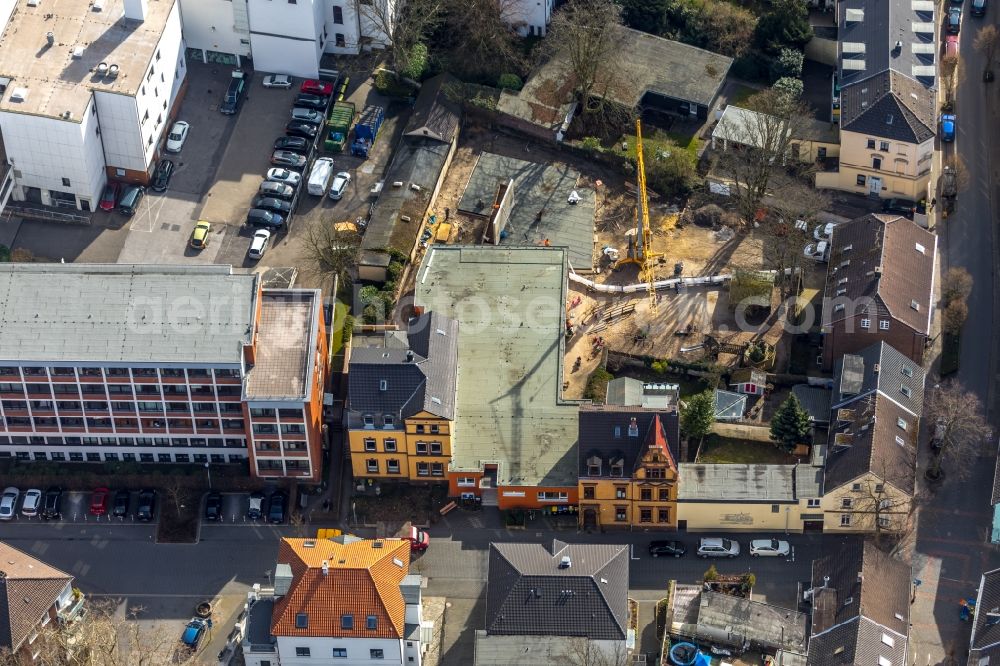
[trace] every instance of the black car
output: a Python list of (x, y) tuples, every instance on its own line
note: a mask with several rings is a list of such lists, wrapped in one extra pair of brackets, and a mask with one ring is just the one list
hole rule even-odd
[(211, 521), (219, 521), (222, 517), (222, 498), (221, 493), (214, 491), (208, 493), (206, 498), (205, 513), (205, 519)]
[(123, 489), (116, 492), (113, 505), (112, 514), (115, 517), (123, 517), (127, 515), (130, 503), (130, 491), (126, 489)]
[(316, 109), (314, 110), (325, 111), (328, 103), (328, 98), (321, 96), (303, 93), (301, 93), (296, 97), (293, 107)]
[(258, 491), (250, 492), (247, 513), (247, 519), (254, 520), (260, 519), (263, 515), (263, 508), (264, 494)]
[(45, 492), (41, 514), (42, 518), (46, 520), (56, 520), (61, 519), (61, 505), (62, 489), (58, 487), (51, 487)]
[(174, 163), (168, 159), (162, 159), (158, 164), (154, 172), (151, 183), (151, 189), (156, 192), (163, 192), (167, 190), (170, 179), (174, 170)]
[(147, 522), (153, 520), (155, 513), (155, 506), (156, 500), (155, 491), (151, 489), (144, 489), (139, 492), (138, 506), (136, 516), (138, 520)]
[(311, 141), (316, 136), (319, 131), (318, 125), (302, 121), (292, 120), (285, 127), (286, 135), (291, 136), (303, 137)]
[(288, 496), (282, 491), (276, 491), (271, 495), (268, 516), (269, 523), (280, 524), (284, 522)]
[(274, 150), (279, 151), (290, 151), (303, 154), (309, 153), (310, 144), (306, 139), (299, 136), (287, 136), (278, 138), (274, 143)]
[(291, 210), (291, 203), (280, 199), (268, 197), (257, 197), (252, 200), (251, 205), (252, 208), (262, 209), (282, 214), (286, 216)]
[(661, 556), (680, 557), (687, 553), (685, 546), (681, 542), (674, 540), (658, 540), (650, 543), (649, 548), (650, 555), (655, 558)]
[(247, 218), (247, 223), (249, 226), (262, 227), (277, 229), (284, 226), (285, 219), (281, 214), (262, 209), (253, 208), (248, 211)]
[(900, 215), (912, 220), (917, 208), (916, 203), (912, 201), (903, 199), (891, 198), (883, 201), (883, 212), (891, 214)]

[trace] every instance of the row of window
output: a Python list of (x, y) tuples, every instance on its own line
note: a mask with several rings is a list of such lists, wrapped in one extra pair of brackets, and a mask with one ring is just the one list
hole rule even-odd
[(10, 445), (15, 446), (31, 445), (36, 446), (152, 446), (228, 448), (246, 448), (246, 441), (242, 438), (201, 438), (197, 437), (183, 438), (153, 437), (118, 437), (110, 436), (92, 437), (22, 436), (0, 436), (0, 446)]
[[(253, 428), (254, 434), (265, 435), (271, 435), (278, 434), (279, 430), (279, 426), (272, 424), (258, 424), (254, 423)], [(281, 434), (303, 435), (306, 434), (305, 426), (300, 424), (280, 424), (280, 430)]]
[[(416, 466), (418, 477), (444, 477), (444, 463), (434, 463), (418, 462)], [(386, 474), (401, 474), (400, 461), (397, 459), (390, 459), (386, 461)], [(366, 469), (369, 474), (380, 474), (380, 461), (377, 459), (368, 459), (366, 462)]]
[[(644, 469), (646, 479), (666, 479), (666, 468), (649, 467)], [(620, 478), (624, 477), (624, 463), (615, 463), (610, 466), (610, 476), (613, 478)], [(599, 463), (594, 464), (588, 463), (588, 476), (594, 477), (598, 477), (602, 476), (603, 470), (603, 465)]]
[[(442, 452), (442, 444), (439, 442), (415, 442), (415, 452), (419, 455), (440, 455)], [(397, 452), (397, 441), (391, 438), (383, 439), (383, 448), (385, 452), (390, 453)], [(377, 443), (375, 439), (367, 437), (364, 441), (365, 452), (377, 452)]]
[[(385, 658), (384, 650), (380, 648), (369, 648), (369, 658), (375, 660), (381, 660)], [(307, 647), (295, 647), (296, 657), (311, 657), (311, 648)], [(334, 647), (332, 650), (332, 658), (347, 658), (347, 648), (340, 648)], [(270, 666), (270, 662), (266, 660), (261, 662), (261, 666)], [(408, 647), (412, 647), (412, 641), (407, 642)], [(409, 657), (408, 661), (412, 662), (414, 657)]]
[[(19, 461), (45, 461), (49, 460), (57, 462), (124, 462), (159, 463), (192, 463), (201, 464), (210, 462), (214, 464), (223, 464), (227, 462), (227, 456), (222, 454), (203, 454), (159, 453), (155, 455), (151, 453), (85, 452), (39, 452), (17, 451), (13, 455)], [(239, 463), (244, 460), (246, 456), (235, 454), (228, 454), (228, 463)], [(0, 458), (8, 458), (13, 457), (10, 451), (0, 451)]]
[(168, 399), (175, 398), (187, 401), (189, 397), (212, 398), (241, 398), (242, 387), (234, 385), (199, 385), (167, 384), (163, 385), (151, 384), (130, 385), (126, 384), (112, 384), (32, 383), (25, 384), (6, 382), (0, 382), (0, 393), (13, 393), (30, 396), (44, 396), (48, 398), (54, 396), (97, 396), (101, 398), (122, 399), (147, 398)]
[(250, 413), (252, 417), (273, 418), (277, 414), (282, 420), (286, 419), (302, 421), (304, 412), (300, 409), (288, 408), (283, 408), (275, 410), (274, 408), (250, 408)]
[(255, 441), (255, 450), (261, 452), (279, 452), (282, 448), (286, 451), (303, 451), (307, 450), (307, 443), (304, 441), (286, 441), (282, 442), (270, 440), (265, 440), (261, 441)]
[(308, 460), (289, 460), (259, 459), (257, 462), (257, 468), (259, 473), (265, 474), (269, 472), (282, 472), (283, 470), (299, 472), (308, 472), (310, 469), (310, 464)]
[[(640, 488), (640, 501), (653, 501), (654, 489), (648, 488)], [(657, 501), (670, 501), (669, 488), (657, 488)], [(627, 486), (615, 486), (615, 499), (627, 499)], [(595, 500), (596, 486), (584, 486), (584, 499)]]
[(30, 366), (0, 366), (0, 376), (50, 377), (76, 377), (137, 378), (153, 378), (157, 377), (170, 378), (190, 378), (200, 380), (214, 376), (218, 378), (237, 378), (241, 376), (239, 370), (231, 369), (210, 369), (146, 368), (58, 367)]
[[(653, 523), (654, 508), (639, 508), (639, 523)], [(666, 524), (670, 523), (670, 510), (667, 508), (660, 508), (655, 510), (656, 514), (656, 523), (661, 524)], [(615, 506), (615, 522), (627, 522), (627, 506)]]
[(216, 432), (221, 428), (225, 430), (244, 430), (243, 419), (196, 419), (193, 424), (191, 419), (177, 419), (169, 418), (165, 420), (149, 419), (141, 420), (123, 418), (117, 419), (89, 417), (26, 417), (6, 416), (0, 419), (0, 428), (12, 429), (17, 428), (48, 429), (57, 428), (61, 430), (102, 429), (116, 428), (129, 429), (148, 429), (155, 432), (161, 429), (190, 430), (196, 426), (200, 430)]
[(192, 403), (151, 401), (147, 400), (130, 401), (114, 400), (110, 401), (98, 400), (26, 400), (4, 399), (0, 404), (5, 411), (27, 410), (38, 411), (96, 411), (105, 412), (109, 411), (126, 412), (144, 411), (149, 412), (170, 412), (191, 411), (203, 413), (215, 413), (219, 411), (226, 413), (243, 413), (239, 403), (223, 403), (218, 407), (213, 402), (196, 402)]
[[(852, 522), (852, 514), (841, 514), (840, 519), (840, 526), (845, 527), (851, 526)], [(886, 528), (890, 526), (890, 517), (880, 516), (876, 518), (878, 526), (882, 528)]]

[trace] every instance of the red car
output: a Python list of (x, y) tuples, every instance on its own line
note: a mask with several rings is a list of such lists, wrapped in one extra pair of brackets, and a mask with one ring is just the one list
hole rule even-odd
[(329, 82), (309, 79), (303, 81), (300, 87), (300, 92), (309, 94), (318, 95), (329, 96), (333, 94), (333, 84)]
[(119, 195), (119, 184), (116, 182), (108, 182), (105, 188), (101, 199), (99, 205), (102, 210), (108, 211), (112, 211), (115, 207), (117, 203)]
[(89, 511), (90, 515), (99, 516), (107, 514), (110, 494), (110, 490), (105, 487), (99, 487), (93, 491), (90, 504)]

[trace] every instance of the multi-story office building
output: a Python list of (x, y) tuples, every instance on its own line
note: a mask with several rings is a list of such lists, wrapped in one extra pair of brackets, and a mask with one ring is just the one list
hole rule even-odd
[(186, 76), (179, 9), (174, 0), (95, 0), (91, 2), (0, 2), (0, 124), (6, 161), (11, 166), (12, 186), (0, 183), (0, 202), (7, 186), (14, 201), (94, 211), (107, 178), (146, 184), (159, 154), (160, 145), (182, 92)]
[(325, 373), (326, 335), (318, 290), (263, 290), (256, 274), (234, 274), (229, 266), (173, 267), (67, 264), (0, 264), (0, 456), (29, 460), (84, 462), (129, 461), (144, 463), (238, 463), (248, 458), (252, 475), (296, 477), (311, 482), (319, 479), (322, 451), (322, 399)]

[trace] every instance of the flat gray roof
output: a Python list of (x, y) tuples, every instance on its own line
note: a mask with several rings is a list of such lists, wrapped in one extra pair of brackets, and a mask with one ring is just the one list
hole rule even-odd
[[(507, 235), (500, 244), (521, 245), (537, 245), (548, 239), (551, 245), (568, 247), (568, 259), (575, 270), (592, 270), (596, 197), (593, 189), (578, 187), (580, 173), (565, 164), (547, 165), (485, 152), (480, 155), (458, 206), (459, 211), (477, 215), (488, 215), (491, 211), (498, 187), (512, 179), (514, 183), (513, 205), (505, 229)], [(575, 204), (569, 204), (567, 199), (574, 190), (582, 200)]]
[(678, 501), (765, 501), (790, 502), (796, 500), (794, 489), (795, 465), (737, 464), (679, 464)]
[(253, 274), (234, 274), (230, 266), (157, 266), (90, 264), (7, 264), (0, 264), (0, 360), (10, 362), (143, 363), (241, 364), (243, 344), (248, 344), (258, 279)]
[(465, 246), (431, 245), (416, 276), (414, 304), (458, 320), (459, 326), (457, 422), (454, 427), (453, 470), (481, 470), (486, 463), (499, 463), (498, 483), (502, 485), (576, 486), (577, 474), (578, 403), (561, 399), (566, 283), (566, 250), (554, 247)]
[[(509, 666), (513, 664), (566, 664), (587, 663), (579, 661), (581, 654), (587, 654), (588, 650), (600, 650), (596, 645), (588, 649), (589, 639), (585, 636), (488, 635), (484, 630), (477, 630), (475, 638), (474, 666)], [(625, 655), (625, 641), (620, 641), (620, 653)]]
[(699, 636), (709, 641), (716, 640), (721, 636), (727, 636), (731, 640), (742, 638), (775, 649), (781, 649), (802, 655), (806, 654), (808, 641), (807, 616), (803, 613), (760, 602), (711, 591), (702, 591), (700, 600), (697, 623)]
[(285, 399), (290, 398), (305, 399), (312, 384), (312, 359), (315, 352), (315, 334), (317, 327), (318, 290), (268, 290), (262, 292), (261, 311), (258, 329), (255, 363), (247, 376), (245, 394), (246, 400)]

